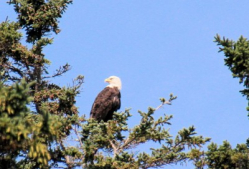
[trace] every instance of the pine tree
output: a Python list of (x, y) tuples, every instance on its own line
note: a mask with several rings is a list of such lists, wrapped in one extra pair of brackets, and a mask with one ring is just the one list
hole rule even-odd
[[(224, 59), (225, 63), (225, 65), (231, 70), (233, 78), (239, 78), (239, 83), (243, 83), (245, 89), (240, 91), (247, 99), (249, 102), (249, 40), (248, 40), (242, 36), (239, 38), (237, 42), (234, 41), (224, 37), (223, 36), (222, 40), (218, 34), (215, 38), (215, 43), (216, 41), (217, 45), (222, 46), (219, 48), (219, 52), (223, 52), (226, 58)], [(247, 107), (247, 111), (249, 111), (249, 107)]]
[[(79, 93), (79, 89), (83, 81), (83, 76), (76, 77), (73, 87), (61, 87), (55, 84), (49, 82), (48, 78), (53, 78), (61, 75), (70, 69), (70, 65), (66, 64), (58, 69), (55, 74), (50, 75), (47, 70), (50, 62), (42, 52), (44, 47), (52, 43), (52, 39), (46, 37), (47, 34), (53, 32), (58, 34), (60, 30), (58, 26), (58, 20), (72, 1), (68, 0), (47, 1), (43, 0), (12, 0), (7, 3), (14, 6), (14, 9), (18, 15), (18, 22), (11, 22), (7, 20), (0, 24), (0, 58), (1, 86), (0, 90), (1, 104), (1, 124), (1, 155), (0, 168), (45, 168), (60, 165), (57, 163), (62, 163), (69, 166), (67, 159), (67, 154), (73, 153), (77, 156), (77, 150), (65, 147), (63, 141), (70, 133), (73, 125), (77, 125), (79, 121), (77, 106), (75, 108), (75, 96)], [(25, 30), (26, 34), (26, 42), (32, 46), (30, 49), (20, 42), (23, 35), (19, 32), (20, 28)]]
[[(196, 168), (201, 169), (205, 167), (209, 169), (245, 169), (249, 168), (249, 138), (246, 144), (237, 144), (236, 148), (232, 148), (232, 147), (228, 141), (224, 141), (222, 145), (218, 146), (217, 144), (213, 143), (210, 144), (207, 151), (202, 153), (194, 159)], [(243, 83), (245, 89), (240, 91), (243, 95), (247, 97), (247, 100), (249, 100), (249, 94), (248, 90), (249, 84), (249, 80), (248, 76), (249, 70), (249, 41), (241, 35), (237, 42), (228, 39), (224, 37), (221, 39), (219, 35), (216, 35), (214, 42), (219, 46), (219, 52), (223, 52), (226, 58), (224, 58), (225, 64), (231, 70), (233, 78), (239, 78), (239, 83)], [(249, 107), (247, 107), (248, 112), (249, 111)]]
[[(72, 2), (71, 0), (11, 0), (7, 3), (14, 6), (14, 10), (18, 15), (17, 22), (4, 21), (0, 25), (0, 129), (0, 168), (23, 168), (27, 169), (36, 168), (55, 168), (59, 167), (70, 168), (81, 166), (84, 168), (116, 168), (148, 168), (157, 167), (184, 162), (197, 159), (202, 155), (201, 147), (211, 139), (200, 136), (196, 136), (195, 128), (192, 126), (183, 129), (174, 137), (170, 135), (168, 126), (170, 125), (171, 115), (165, 115), (158, 119), (154, 119), (153, 115), (160, 107), (170, 103), (177, 98), (171, 94), (168, 100), (161, 98), (161, 105), (157, 108), (148, 108), (147, 112), (139, 111), (141, 118), (139, 123), (133, 128), (129, 128), (127, 121), (131, 116), (130, 110), (115, 113), (114, 119), (107, 122), (97, 122), (92, 119), (87, 119), (79, 116), (78, 108), (75, 105), (76, 101), (75, 97), (80, 93), (80, 88), (83, 83), (83, 76), (76, 77), (71, 87), (62, 87), (49, 81), (50, 78), (58, 77), (70, 70), (70, 65), (66, 64), (58, 68), (55, 74), (48, 73), (48, 66), (51, 64), (43, 52), (43, 48), (53, 43), (52, 39), (46, 36), (50, 33), (58, 34), (60, 31), (58, 24), (58, 20)], [(147, 143), (148, 141), (152, 141), (162, 146), (156, 149), (151, 148), (151, 152), (135, 151), (137, 146)], [(75, 133), (74, 137), (78, 140), (78, 144), (70, 147), (66, 146), (64, 141), (73, 133)], [(26, 42), (31, 46), (30, 48), (21, 43), (22, 34), (20, 33), (20, 29), (24, 30), (26, 34)]]
[(222, 145), (218, 146), (216, 143), (212, 143), (208, 146), (208, 150), (206, 152), (202, 152), (202, 153), (198, 152), (196, 153), (200, 153), (193, 158), (194, 163), (197, 169), (245, 169), (249, 168), (249, 160), (248, 156), (249, 152), (248, 145), (246, 144), (237, 144), (236, 148), (232, 148), (232, 147), (228, 141), (224, 141)]

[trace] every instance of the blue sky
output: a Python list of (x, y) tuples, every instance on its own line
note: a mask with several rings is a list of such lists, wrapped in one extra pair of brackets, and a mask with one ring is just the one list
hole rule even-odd
[[(137, 110), (146, 111), (149, 106), (156, 107), (160, 104), (159, 97), (168, 97), (171, 92), (178, 96), (171, 106), (166, 106), (155, 113), (155, 117), (159, 117), (165, 113), (174, 115), (170, 129), (171, 134), (175, 135), (180, 129), (194, 125), (198, 134), (207, 137), (211, 137), (213, 142), (220, 144), (226, 139), (235, 147), (237, 143), (244, 143), (248, 136), (247, 130), (249, 126), (246, 109), (247, 103), (246, 99), (238, 92), (244, 87), (238, 83), (238, 79), (233, 79), (231, 73), (224, 64), (224, 55), (218, 52), (218, 48), (213, 41), (216, 34), (236, 40), (242, 35), (247, 36), (249, 23), (247, 22), (249, 1), (245, 0), (235, 1), (230, 0), (226, 1), (216, 0), (203, 1), (171, 0), (159, 0), (155, 1), (149, 0), (131, 0), (81, 1), (77, 0), (70, 6), (60, 21), (61, 33), (54, 38), (54, 44), (45, 48), (46, 57), (52, 61), (52, 66), (48, 69), (52, 72), (61, 65), (68, 63), (72, 66), (72, 70), (62, 77), (53, 80), (62, 85), (69, 85), (74, 77), (80, 74), (85, 75), (85, 82), (82, 88), (82, 92), (77, 99), (77, 105), (80, 109), (80, 114), (86, 114), (88, 118), (91, 106), (97, 94), (106, 86), (104, 79), (112, 75), (120, 76), (123, 84), (122, 93), (122, 104), (121, 111), (130, 108), (133, 115), (129, 122), (131, 127), (138, 123), (140, 119)], [(16, 16), (12, 7), (1, 1), (0, 6), (0, 20), (4, 21), (8, 15), (10, 20), (15, 20)], [(190, 164), (182, 167), (172, 165), (164, 168), (193, 168)], [(152, 142), (147, 147), (157, 147)]]

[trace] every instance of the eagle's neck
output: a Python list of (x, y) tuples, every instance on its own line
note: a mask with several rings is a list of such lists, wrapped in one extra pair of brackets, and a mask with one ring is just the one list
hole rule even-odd
[(120, 92), (121, 88), (121, 84), (120, 86), (110, 84), (108, 85), (106, 86), (108, 87), (113, 88), (117, 88)]

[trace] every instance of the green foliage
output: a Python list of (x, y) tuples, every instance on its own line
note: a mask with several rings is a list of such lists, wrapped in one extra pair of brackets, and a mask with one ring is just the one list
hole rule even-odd
[[(149, 108), (147, 112), (138, 111), (141, 117), (141, 122), (132, 128), (129, 128), (127, 122), (128, 118), (131, 117), (129, 110), (121, 113), (115, 113), (114, 120), (111, 120), (106, 123), (102, 122), (99, 123), (91, 118), (88, 122), (82, 125), (82, 147), (84, 155), (83, 158), (85, 168), (143, 168), (160, 167), (166, 165), (173, 164), (190, 159), (191, 151), (186, 151), (189, 149), (194, 149), (198, 150), (203, 145), (211, 139), (200, 136), (196, 136), (195, 128), (193, 126), (179, 131), (177, 136), (173, 139), (169, 132), (170, 131), (163, 126), (170, 125), (170, 120), (172, 116), (165, 115), (156, 120), (152, 117), (157, 109)], [(161, 145), (161, 147), (157, 149), (151, 148), (150, 154), (135, 149), (140, 145), (149, 141), (152, 141)], [(163, 105), (167, 99), (163, 99)], [(102, 150), (101, 152), (97, 153), (98, 150)], [(137, 154), (133, 152), (137, 150)], [(109, 152), (109, 155), (104, 155)]]
[(4, 86), (2, 82), (0, 85), (0, 131), (1, 129), (0, 138), (0, 149), (1, 159), (0, 168), (9, 167), (14, 165), (15, 163), (14, 159), (23, 148), (25, 148), (29, 140), (28, 136), (32, 131), (28, 117), (28, 113), (29, 109), (25, 106), (30, 102), (31, 98), (27, 95), (29, 87), (23, 80), (21, 84), (14, 84), (11, 86)]
[(192, 153), (190, 157), (191, 160), (193, 160), (195, 165), (197, 169), (226, 169), (245, 169), (249, 167), (249, 149), (247, 145), (245, 144), (237, 144), (236, 148), (233, 149), (229, 142), (228, 141), (224, 141), (222, 145), (218, 146), (217, 144), (213, 143), (212, 143), (208, 146), (208, 150), (205, 152), (197, 150), (192, 151)]
[[(189, 157), (194, 161), (196, 168), (200, 169), (204, 169), (206, 167), (209, 169), (244, 169), (249, 168), (249, 149), (248, 144), (237, 144), (236, 148), (233, 149), (228, 141), (224, 141), (222, 145), (218, 146), (216, 143), (212, 143), (208, 146), (208, 150), (206, 152), (194, 151), (193, 156)], [(247, 100), (249, 100), (249, 91), (248, 93), (249, 81), (248, 77), (249, 69), (249, 41), (241, 35), (237, 42), (227, 39), (223, 36), (222, 40), (218, 34), (215, 38), (217, 45), (221, 46), (219, 52), (224, 52), (225, 57), (225, 65), (228, 66), (231, 71), (234, 78), (239, 78), (241, 84), (242, 82), (246, 89), (240, 91), (243, 95), (247, 96)], [(248, 106), (246, 110), (249, 110)]]
[(205, 163), (199, 163), (198, 168), (202, 168), (206, 166), (210, 169), (245, 169), (249, 167), (249, 150), (246, 144), (238, 144), (233, 150), (231, 146), (228, 141), (224, 141), (222, 145), (218, 146), (217, 144), (213, 143), (212, 143), (208, 146), (208, 150), (205, 154), (205, 159), (199, 160), (199, 162), (201, 161)]
[[(21, 161), (14, 161), (19, 156), (26, 156), (26, 157), (37, 161), (37, 163), (31, 166), (42, 166), (47, 164), (50, 159), (50, 155), (47, 149), (47, 144), (44, 142), (47, 140), (55, 140), (50, 137), (57, 137), (61, 134), (58, 131), (62, 124), (58, 122), (55, 118), (48, 114), (44, 113), (40, 115), (33, 115), (27, 106), (33, 99), (29, 94), (30, 90), (29, 90), (34, 83), (27, 84), (24, 79), (19, 83), (15, 83), (10, 86), (6, 86), (1, 82), (0, 89), (0, 128), (1, 132), (0, 137), (1, 137), (0, 141), (1, 165), (0, 163), (1, 168), (8, 168), (12, 167), (23, 166), (27, 162)], [(8, 159), (12, 159), (12, 162), (8, 161)], [(45, 130), (49, 128), (49, 131)]]
[[(72, 165), (68, 163), (68, 153), (72, 158), (76, 158), (80, 155), (76, 151), (66, 147), (64, 141), (70, 134), (73, 127), (79, 123), (78, 109), (75, 105), (75, 97), (79, 94), (79, 90), (84, 78), (83, 76), (78, 76), (74, 81), (72, 87), (61, 87), (55, 84), (49, 82), (49, 78), (57, 77), (65, 73), (70, 69), (70, 65), (66, 64), (58, 68), (54, 74), (50, 75), (47, 69), (50, 63), (43, 52), (43, 48), (52, 43), (52, 39), (47, 38), (46, 35), (51, 32), (59, 33), (58, 20), (66, 10), (67, 6), (73, 2), (69, 0), (41, 0), (37, 1), (29, 0), (12, 0), (7, 3), (14, 5), (14, 8), (18, 15), (18, 22), (9, 22), (8, 20), (0, 24), (0, 81), (1, 85), (0, 96), (0, 112), (1, 117), (0, 121), (1, 131), (1, 149), (0, 168), (47, 168), (59, 166), (59, 163), (64, 163), (64, 166), (72, 167), (79, 164), (76, 163)], [(24, 28), (26, 32), (27, 37), (26, 41), (32, 45), (30, 49), (21, 43), (22, 34), (19, 32), (20, 28)]]
[[(0, 25), (0, 46), (1, 56), (10, 54), (12, 46), (16, 44), (20, 39), (22, 35), (18, 32), (17, 31), (19, 28), (19, 24), (14, 22), (8, 23), (10, 22), (2, 22)], [(3, 57), (0, 58), (2, 61), (0, 62), (3, 62)]]
[[(236, 42), (232, 40), (227, 39), (223, 36), (222, 40), (218, 34), (215, 38), (215, 43), (216, 41), (217, 45), (222, 46), (219, 48), (219, 52), (224, 52), (225, 57), (227, 57), (223, 60), (225, 61), (225, 65), (228, 66), (231, 71), (234, 78), (239, 78), (239, 82), (244, 84), (245, 89), (240, 91), (241, 93), (247, 97), (247, 100), (249, 100), (249, 40), (248, 40), (242, 36)], [(248, 112), (249, 111), (249, 107), (247, 107)]]
[(56, 33), (56, 34), (60, 32), (60, 30), (58, 26), (58, 18), (61, 18), (63, 13), (64, 13), (67, 8), (67, 5), (72, 3), (72, 0), (10, 0), (8, 4), (13, 4), (14, 6), (15, 11), (19, 14), (18, 17), (19, 23), (21, 27), (25, 28), (27, 35), (27, 42), (34, 42), (41, 39), (46, 33), (50, 33), (52, 31)]

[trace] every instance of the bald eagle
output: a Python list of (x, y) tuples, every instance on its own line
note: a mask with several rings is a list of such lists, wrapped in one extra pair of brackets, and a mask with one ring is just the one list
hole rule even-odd
[(121, 103), (120, 99), (121, 97), (120, 91), (121, 89), (121, 81), (119, 77), (115, 76), (110, 76), (109, 78), (105, 79), (105, 82), (109, 83), (97, 96), (92, 106), (91, 112), (90, 113), (90, 117), (96, 119), (97, 121), (101, 121), (102, 120), (105, 122), (109, 121), (107, 120), (112, 120), (113, 116), (113, 113), (119, 109), (120, 109)]

